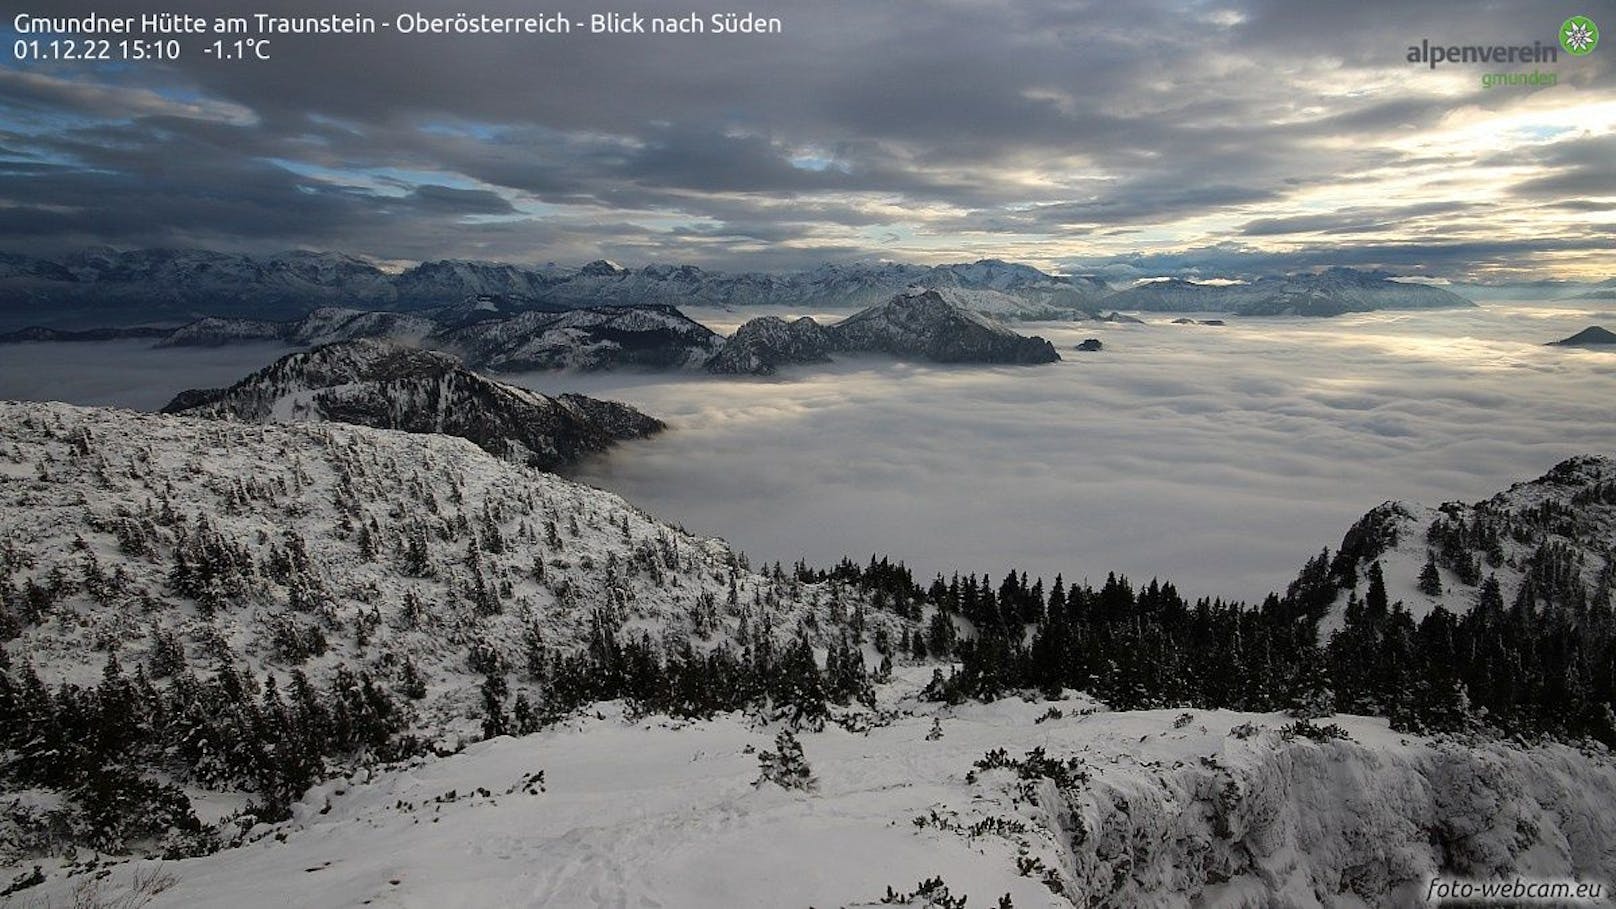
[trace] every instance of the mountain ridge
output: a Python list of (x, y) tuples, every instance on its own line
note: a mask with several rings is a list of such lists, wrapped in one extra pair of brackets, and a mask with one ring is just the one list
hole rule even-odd
[(324, 420), (417, 433), (443, 434), (468, 439), (493, 455), (544, 470), (559, 470), (624, 440), (645, 438), (663, 430), (666, 425), (626, 405), (570, 394), (552, 397), (477, 375), (451, 356), (391, 342), (352, 340), (331, 343), (287, 356), (224, 389), (182, 391), (161, 412), (258, 423)]
[(1468, 301), (1429, 285), (1401, 284), (1402, 291), (1377, 285), (1387, 274), (1334, 268), (1317, 275), (1276, 276), (1210, 290), (1213, 285), (1166, 282), (1116, 291), (1102, 278), (1091, 275), (1061, 275), (998, 259), (934, 266), (894, 263), (830, 264), (780, 273), (711, 271), (692, 265), (655, 264), (630, 269), (602, 260), (575, 267), (461, 260), (427, 260), (396, 272), (349, 255), (300, 251), (264, 256), (172, 249), (116, 251), (99, 247), (52, 259), (0, 253), (0, 326), (26, 328), (29, 314), (52, 312), (55, 328), (104, 327), (109, 313), (126, 322), (185, 321), (205, 316), (291, 321), (323, 307), (411, 312), (441, 308), (480, 298), (505, 300), (512, 310), (634, 305), (737, 307), (773, 305), (807, 309), (868, 307), (910, 290), (937, 290), (968, 307), (1004, 319), (1093, 319), (1102, 309), (1222, 309), (1238, 305), (1248, 314), (1330, 315), (1368, 309), (1464, 305)]
[(896, 357), (941, 363), (1036, 364), (1061, 360), (1051, 343), (1041, 337), (1021, 335), (991, 317), (966, 307), (941, 290), (908, 291), (830, 325), (821, 325), (809, 316), (788, 323), (776, 317), (757, 318), (742, 324), (706, 366), (713, 373), (773, 375), (780, 367), (827, 362), (831, 353), (881, 353)]
[(1247, 316), (1297, 315), (1322, 317), (1382, 309), (1470, 308), (1476, 304), (1452, 292), (1433, 285), (1396, 281), (1390, 273), (1333, 267), (1317, 274), (1264, 277), (1248, 283), (1211, 284), (1174, 279), (1142, 283), (1106, 297), (1106, 306), (1118, 309), (1166, 312), (1227, 312)]

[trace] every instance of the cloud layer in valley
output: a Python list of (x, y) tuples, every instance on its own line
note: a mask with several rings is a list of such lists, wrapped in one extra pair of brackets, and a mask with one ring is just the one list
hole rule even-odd
[[(1023, 570), (1103, 579), (1105, 571), (1171, 577), (1189, 593), (1254, 598), (1286, 583), (1307, 556), (1337, 544), (1350, 523), (1384, 499), (1473, 500), (1542, 473), (1564, 456), (1616, 450), (1607, 402), (1616, 394), (1616, 354), (1541, 347), (1611, 313), (1500, 305), (1472, 311), (1373, 314), (1326, 320), (1244, 320), (1213, 326), (1040, 325), (1032, 328), (1056, 341), (1066, 361), (1041, 367), (949, 368), (872, 359), (844, 361), (830, 370), (800, 370), (777, 380), (684, 380), (628, 375), (524, 377), (545, 390), (568, 388), (625, 399), (671, 421), (675, 430), (590, 463), (582, 477), (700, 532), (725, 535), (758, 559), (822, 563), (879, 552), (902, 558), (922, 572)], [(1104, 339), (1102, 353), (1077, 353), (1071, 347), (1089, 335)], [(737, 316), (712, 313), (722, 328)]]
[[(1607, 402), (1616, 397), (1616, 353), (1539, 346), (1593, 323), (1616, 324), (1603, 301), (1414, 313), (1385, 312), (1328, 319), (1245, 319), (1221, 327), (1172, 325), (1161, 315), (1149, 325), (1045, 324), (1022, 326), (1056, 340), (1066, 361), (1041, 367), (942, 367), (871, 358), (791, 371), (776, 379), (723, 378), (681, 373), (534, 374), (513, 378), (546, 391), (578, 391), (627, 401), (670, 422), (673, 430), (587, 464), (580, 476), (691, 530), (726, 537), (759, 560), (830, 562), (887, 552), (927, 574), (940, 570), (1057, 573), (1101, 579), (1105, 571), (1172, 577), (1189, 593), (1254, 598), (1287, 582), (1302, 560), (1339, 537), (1359, 515), (1385, 499), (1474, 500), (1579, 453), (1616, 451)], [(0, 357), (0, 396), (156, 409), (182, 388), (221, 386), (285, 353), (279, 346), (152, 350), (147, 341), (7, 345)], [(691, 311), (725, 333), (758, 311)], [(1104, 351), (1087, 355), (1070, 349), (1089, 335), (1104, 339)]]

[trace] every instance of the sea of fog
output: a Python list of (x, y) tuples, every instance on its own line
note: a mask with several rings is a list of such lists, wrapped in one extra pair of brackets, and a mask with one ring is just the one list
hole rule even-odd
[[(1472, 500), (1543, 472), (1564, 456), (1593, 452), (1616, 454), (1616, 353), (1541, 346), (1593, 323), (1616, 327), (1610, 304), (1488, 304), (1475, 310), (1354, 315), (1332, 319), (1228, 319), (1225, 326), (1171, 325), (1174, 315), (1148, 315), (1148, 324), (1022, 323), (1017, 328), (1055, 341), (1064, 362), (1034, 367), (946, 367), (859, 356), (770, 378), (719, 378), (696, 374), (528, 374), (506, 378), (546, 392), (574, 391), (626, 401), (668, 421), (671, 430), (583, 465), (576, 474), (692, 531), (726, 537), (758, 562), (802, 558), (819, 565), (878, 552), (906, 561), (925, 578), (938, 571), (1002, 573), (1012, 566), (1035, 575), (1101, 580), (1108, 571), (1173, 579), (1185, 593), (1255, 598), (1286, 583), (1304, 559), (1339, 540), (1356, 517), (1385, 499)], [(211, 350), (153, 350), (144, 342), (0, 346), (0, 396), (155, 409), (181, 388), (224, 384), (286, 352), (268, 345)], [(723, 332), (766, 310), (692, 310), (689, 314)], [(1071, 350), (1089, 336), (1104, 341), (1098, 354)]]

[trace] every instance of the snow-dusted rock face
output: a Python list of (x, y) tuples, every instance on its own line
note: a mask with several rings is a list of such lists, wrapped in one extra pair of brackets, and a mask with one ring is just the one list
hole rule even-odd
[(1144, 735), (1138, 752), (1091, 771), (1088, 784), (1064, 791), (1042, 782), (1033, 815), (1056, 844), (1054, 861), (1074, 905), (1356, 906), (1361, 905), (1421, 905), (1433, 877), (1491, 880), (1515, 878), (1609, 880), (1616, 867), (1616, 821), (1606, 809), (1616, 797), (1616, 771), (1607, 752), (1585, 753), (1559, 745), (1522, 748), (1504, 744), (1440, 742), (1394, 734), (1373, 721), (1347, 720), (1342, 727), (1352, 740), (1285, 739), (1268, 720), (1216, 713), (1186, 715), (1189, 726), (1166, 732), (1156, 715), (1113, 715), (1117, 733), (1136, 725)]
[(226, 389), (184, 391), (163, 412), (255, 422), (326, 420), (418, 433), (439, 433), (466, 438), (494, 455), (541, 469), (557, 470), (624, 440), (646, 437), (665, 428), (661, 422), (623, 404), (574, 395), (552, 397), (476, 375), (450, 356), (386, 342), (348, 340), (289, 355)]
[(781, 366), (829, 362), (834, 343), (825, 329), (810, 317), (802, 317), (790, 322), (772, 316), (753, 319), (740, 326), (706, 365), (707, 371), (719, 374), (740, 374), (773, 375)]
[[(1454, 502), (1435, 508), (1407, 502), (1385, 502), (1368, 513), (1348, 531), (1331, 566), (1332, 579), (1339, 589), (1338, 607), (1349, 591), (1362, 596), (1369, 566), (1381, 562), (1390, 600), (1402, 600), (1416, 619), (1441, 606), (1458, 615), (1470, 610), (1487, 578), (1496, 578), (1505, 605), (1523, 598), (1535, 606), (1580, 609), (1592, 604), (1609, 604), (1616, 587), (1616, 486), (1616, 460), (1598, 455), (1565, 460), (1536, 480), (1516, 484), (1486, 500), (1469, 504)], [(1428, 561), (1436, 566), (1437, 583), (1422, 589), (1421, 576)]]
[(506, 372), (563, 368), (591, 370), (628, 366), (666, 369), (701, 367), (723, 345), (723, 338), (669, 306), (612, 307), (551, 313), (531, 311), (507, 320), (479, 323), (438, 333), (427, 340), (430, 345), (453, 351), (474, 367)]
[(1326, 316), (1385, 309), (1423, 309), (1473, 306), (1469, 300), (1440, 287), (1391, 280), (1387, 273), (1333, 267), (1321, 273), (1262, 278), (1246, 284), (1200, 284), (1178, 279), (1155, 281), (1119, 291), (1105, 299), (1106, 305), (1111, 308), (1170, 312), (1221, 311), (1253, 316), (1276, 315)]
[(867, 309), (826, 329), (838, 350), (853, 352), (878, 352), (945, 363), (989, 363), (1034, 364), (1060, 360), (1052, 344), (1043, 338), (1022, 336), (992, 319), (946, 300), (940, 292), (927, 290), (901, 294), (883, 304)]

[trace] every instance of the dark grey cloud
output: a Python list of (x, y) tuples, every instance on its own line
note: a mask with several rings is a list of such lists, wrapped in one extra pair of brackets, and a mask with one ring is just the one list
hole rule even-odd
[[(934, 246), (989, 255), (1047, 240), (1063, 258), (1088, 241), (1124, 255), (1130, 230), (1171, 236), (1199, 216), (1230, 216), (1248, 239), (1284, 236), (1286, 219), (1315, 218), (1342, 239), (1383, 229), (1414, 237), (1434, 213), (1369, 222), (1293, 202), (1302, 192), (1414, 168), (1480, 166), (1481, 147), (1452, 158), (1388, 141), (1437, 127), (1458, 109), (1509, 115), (1559, 97), (1611, 98), (1614, 88), (1608, 54), (1565, 65), (1563, 94), (1436, 88), (1442, 76), (1402, 61), (1409, 42), (1552, 39), (1561, 10), (1518, 4), (1335, 4), (1242, 0), (1221, 3), (1070, 3), (804, 4), (762, 0), (753, 11), (782, 18), (786, 35), (752, 39), (649, 39), (578, 36), (555, 40), (378, 36), (277, 39), (272, 63), (223, 66), (195, 55), (170, 68), (0, 67), (0, 142), (7, 148), (0, 244), (41, 252), (90, 240), (125, 245), (191, 240), (234, 248), (325, 246), (386, 258), (457, 255), (559, 260), (603, 254), (753, 268), (762, 247), (776, 266), (890, 253), (885, 236), (921, 255)], [(1599, 161), (1543, 157), (1535, 174), (1516, 176), (1515, 193), (1549, 204), (1587, 198), (1607, 174)], [(329, 13), (321, 4), (296, 0), (276, 8), (285, 15)], [(1472, 188), (1431, 181), (1428, 193), (1468, 200)], [(111, 0), (98, 13), (146, 12), (142, 3)], [(217, 4), (179, 0), (176, 10), (218, 15)], [(495, 0), (480, 11), (529, 12), (518, 0)], [(688, 4), (652, 0), (642, 12), (685, 12)], [(560, 9), (581, 16), (599, 7), (569, 0)], [(1179, 247), (1207, 245), (1207, 236), (1187, 233)], [(394, 14), (360, 2), (352, 8), (388, 19)]]
[(434, 212), (455, 215), (499, 215), (512, 213), (516, 210), (507, 199), (490, 190), (470, 190), (425, 183), (412, 189), (405, 198), (410, 207), (422, 213)]
[(1405, 206), (1343, 208), (1334, 212), (1286, 217), (1257, 219), (1242, 225), (1240, 231), (1243, 236), (1255, 237), (1313, 233), (1337, 234), (1370, 232), (1409, 222), (1414, 219), (1451, 215), (1480, 207), (1476, 202), (1444, 201)]
[[(1572, 202), (1586, 201), (1590, 197), (1616, 197), (1616, 134), (1575, 138), (1556, 143), (1540, 152), (1538, 160), (1551, 172), (1516, 183), (1509, 188), (1514, 195), (1537, 201)], [(1511, 162), (1505, 156), (1492, 156), (1487, 161), (1497, 166), (1508, 166)]]

